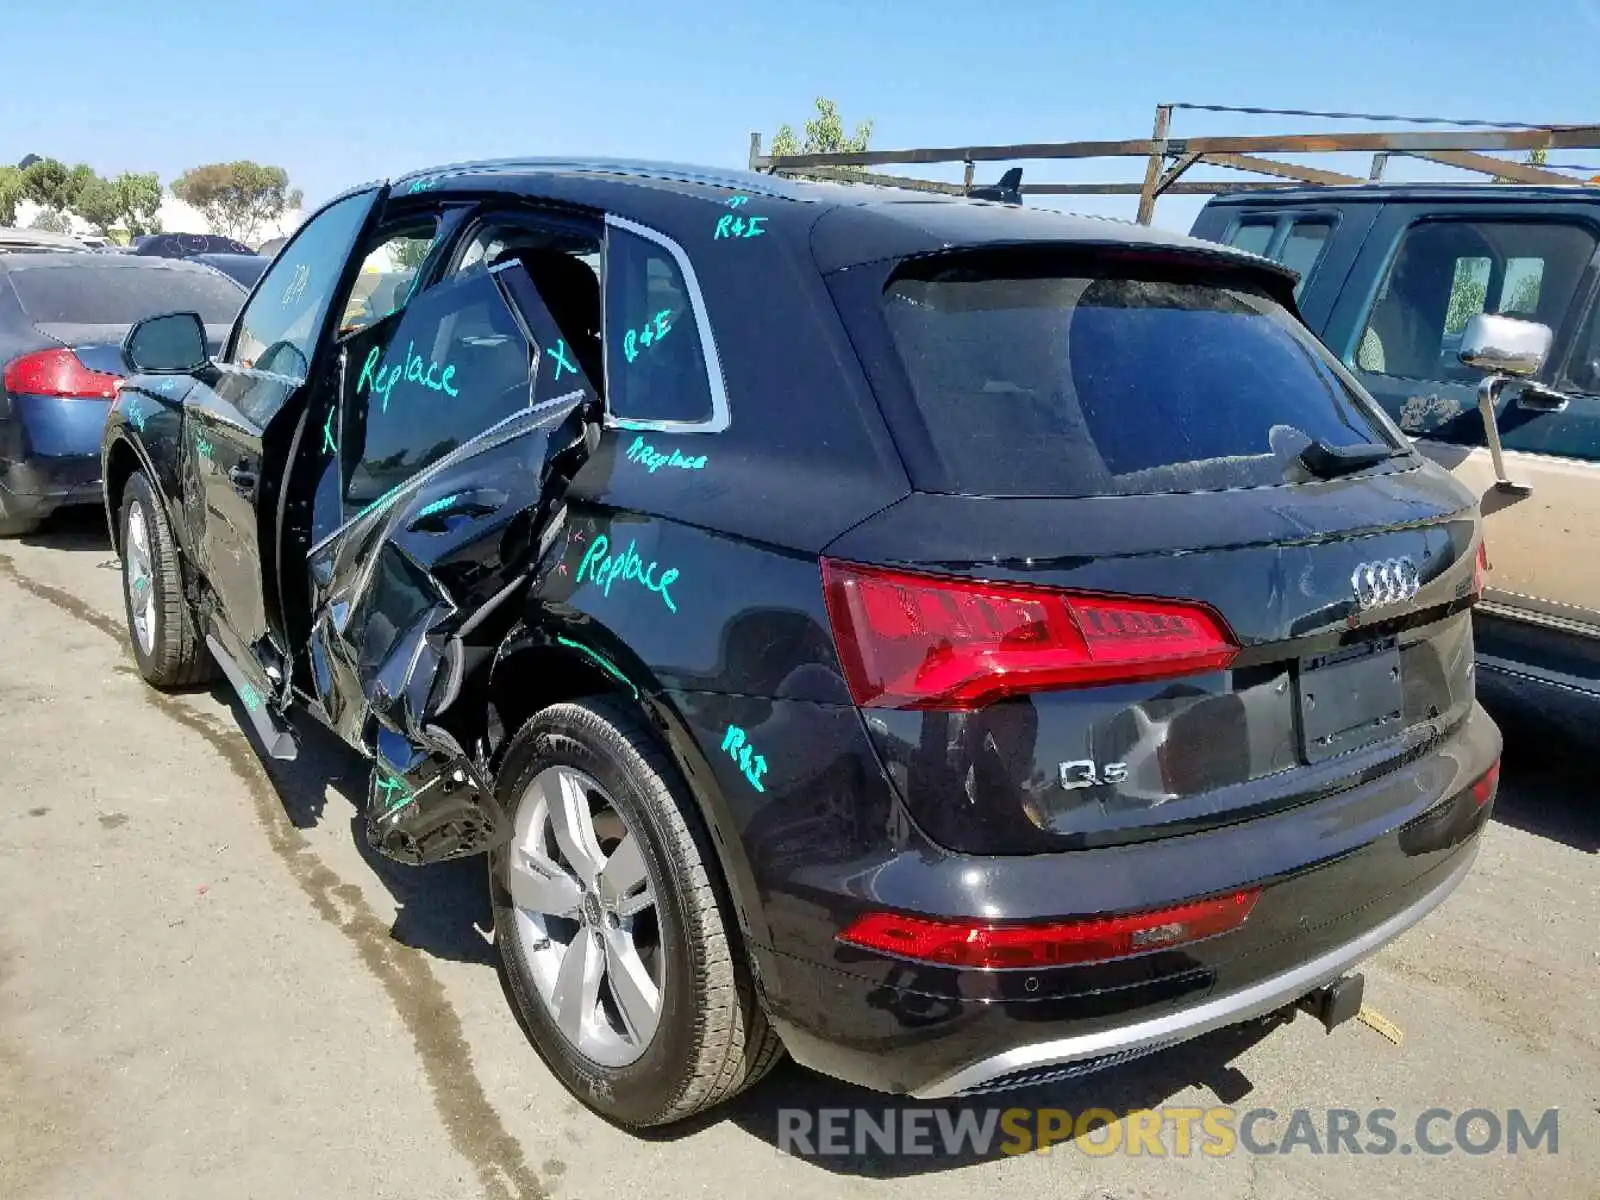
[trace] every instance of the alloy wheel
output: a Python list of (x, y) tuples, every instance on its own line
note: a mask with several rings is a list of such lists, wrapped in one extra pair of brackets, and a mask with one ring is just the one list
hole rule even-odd
[(135, 502), (130, 505), (125, 541), (124, 566), (125, 588), (134, 631), (139, 647), (146, 656), (153, 655), (155, 644), (156, 604), (149, 524), (142, 504)]
[(556, 764), (537, 773), (518, 804), (514, 838), (506, 857), (504, 880), (515, 910), (515, 935), (539, 995), (556, 1026), (579, 1053), (600, 1066), (625, 1067), (644, 1054), (659, 1023), (666, 980), (657, 909), (657, 892), (646, 863), (640, 838), (597, 780), (575, 768)]

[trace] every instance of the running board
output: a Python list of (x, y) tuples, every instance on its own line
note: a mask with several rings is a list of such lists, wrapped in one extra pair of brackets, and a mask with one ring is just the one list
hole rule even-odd
[(1490, 671), (1498, 675), (1578, 694), (1590, 698), (1600, 698), (1600, 682), (1594, 679), (1501, 658), (1479, 654), (1476, 658), (1477, 668)]
[(297, 759), (298, 748), (296, 740), (288, 728), (279, 724), (268, 709), (264, 697), (248, 678), (239, 664), (223, 647), (215, 635), (207, 634), (206, 646), (222, 670), (247, 713), (258, 737), (270, 757), (280, 761), (293, 761)]

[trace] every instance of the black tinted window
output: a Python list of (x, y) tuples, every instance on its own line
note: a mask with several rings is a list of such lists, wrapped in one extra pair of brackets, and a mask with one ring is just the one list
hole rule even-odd
[(123, 263), (108, 264), (98, 256), (87, 256), (70, 264), (13, 269), (8, 274), (24, 310), (33, 322), (130, 325), (146, 317), (172, 311), (186, 310), (198, 312), (206, 324), (231, 323), (245, 300), (245, 293), (235, 284), (206, 270), (159, 267), (139, 268)]
[(687, 286), (674, 258), (665, 247), (634, 234), (614, 229), (608, 233), (605, 266), (605, 342), (608, 407), (614, 416), (633, 420), (697, 422), (711, 417), (712, 401), (703, 352)]
[(1334, 446), (1386, 441), (1391, 436), (1304, 327), (1264, 294), (1240, 288), (1134, 278), (1016, 277), (960, 268), (929, 279), (900, 279), (886, 293), (884, 311), (949, 488), (967, 494), (1055, 496), (1201, 490), (1283, 484), (1298, 453), (1313, 438)]
[(530, 374), (534, 352), (488, 271), (478, 270), (419, 294), (407, 306), (348, 338), (341, 459), (345, 466), (346, 500), (355, 508), (363, 507), (481, 432), (531, 405)]
[(1359, 369), (1398, 377), (1473, 382), (1480, 376), (1460, 363), (1457, 355), (1461, 335), (1469, 319), (1483, 312), (1502, 313), (1560, 328), (1581, 275), (1596, 248), (1596, 237), (1582, 226), (1554, 223), (1455, 220), (1421, 222), (1405, 232), (1353, 359)]

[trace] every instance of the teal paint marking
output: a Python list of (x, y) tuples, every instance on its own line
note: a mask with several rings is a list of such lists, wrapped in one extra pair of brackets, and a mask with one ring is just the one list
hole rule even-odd
[(125, 420), (142, 433), (145, 427), (146, 415), (137, 397), (131, 397), (124, 410)]
[(675, 448), (669, 453), (659, 452), (641, 436), (637, 436), (626, 452), (627, 460), (643, 465), (651, 475), (664, 466), (688, 470), (701, 470), (706, 466), (707, 456), (685, 457)]
[(241, 701), (249, 711), (256, 712), (261, 708), (262, 700), (258, 691), (248, 682), (244, 682), (237, 691)]
[(667, 590), (680, 574), (679, 569), (671, 568), (664, 571), (659, 580), (654, 577), (658, 564), (653, 560), (645, 567), (631, 540), (625, 551), (618, 555), (609, 555), (609, 541), (602, 535), (595, 538), (582, 560), (574, 581), (579, 584), (587, 580), (601, 585), (603, 593), (609, 597), (611, 586), (618, 579), (639, 582), (648, 590), (660, 596), (669, 611), (676, 613), (678, 609)]
[(746, 732), (742, 728), (730, 724), (725, 733), (721, 747), (739, 766), (746, 779), (757, 792), (765, 792), (761, 781), (767, 769), (767, 762), (760, 754), (754, 753)]
[(323, 427), (323, 451), (330, 453), (337, 453), (337, 446), (332, 431), (332, 424), (337, 412), (336, 408), (330, 408), (328, 416)]
[(751, 216), (747, 218), (739, 215), (725, 214), (718, 220), (714, 234), (714, 240), (726, 238), (749, 238), (763, 235), (767, 232), (763, 224), (769, 219), (764, 216)]
[(202, 435), (197, 433), (195, 447), (199, 456), (208, 460), (213, 457), (214, 449), (214, 445)]
[(406, 191), (408, 195), (435, 189), (438, 185), (440, 180), (436, 177), (424, 177), (413, 182)]
[(577, 375), (576, 367), (567, 357), (567, 349), (564, 340), (558, 340), (556, 346), (550, 352), (555, 364), (553, 379), (559, 379), (564, 368), (567, 372)]
[(436, 500), (423, 507), (417, 514), (418, 518), (428, 516), (448, 509), (458, 498), (456, 494), (451, 494)]
[(624, 349), (627, 360), (632, 363), (638, 355), (640, 345), (648, 348), (666, 336), (674, 326), (669, 319), (671, 311), (665, 309), (660, 311), (638, 331), (629, 330), (624, 339)]
[(629, 688), (637, 700), (640, 695), (639, 689), (616, 666), (592, 649), (568, 638), (558, 635), (556, 639), (559, 644), (577, 651), (587, 657), (609, 675)]
[(751, 198), (747, 195), (739, 194), (731, 197), (727, 202), (726, 207), (736, 209), (746, 204)]
[[(404, 363), (381, 360), (382, 349), (374, 346), (369, 352), (358, 377), (355, 393), (359, 396), (365, 388), (382, 397), (381, 409), (386, 413), (389, 397), (395, 386), (402, 379), (454, 397), (459, 394), (459, 389), (451, 387), (450, 380), (457, 369), (454, 365), (432, 362), (412, 353), (413, 342), (408, 342)], [(423, 369), (423, 362), (429, 362), (427, 369)]]
[[(376, 786), (382, 793), (382, 802), (389, 805), (384, 811), (379, 814), (377, 819), (381, 820), (390, 816), (415, 801), (415, 797), (410, 792), (402, 781), (385, 773), (376, 779)], [(401, 798), (390, 803), (392, 796), (398, 790)]]

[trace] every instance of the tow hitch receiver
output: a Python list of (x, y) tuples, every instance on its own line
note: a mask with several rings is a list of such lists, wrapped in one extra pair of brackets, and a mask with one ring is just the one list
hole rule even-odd
[(1297, 1006), (1319, 1020), (1330, 1033), (1339, 1025), (1356, 1017), (1363, 1005), (1364, 978), (1361, 973), (1345, 976), (1302, 997)]

